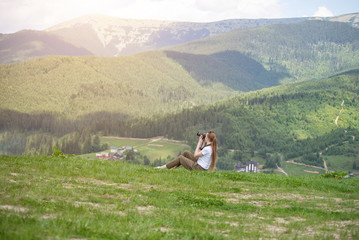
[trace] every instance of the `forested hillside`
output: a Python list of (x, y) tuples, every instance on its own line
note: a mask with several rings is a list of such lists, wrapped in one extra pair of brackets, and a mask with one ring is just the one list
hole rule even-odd
[(324, 78), (343, 70), (354, 67), (359, 66), (359, 29), (351, 26), (345, 23), (321, 21), (306, 21), (302, 22), (289, 24), (279, 24), (255, 28), (235, 30), (229, 33), (218, 35), (171, 48), (171, 50), (176, 51), (193, 54), (203, 54), (208, 55), (225, 51), (238, 51), (252, 58), (263, 65), (266, 69), (287, 76), (279, 81), (283, 83), (310, 80)]
[(187, 52), (165, 51), (148, 52), (125, 57), (102, 58), (98, 57), (47, 57), (14, 64), (0, 66), (1, 100), (0, 108), (29, 113), (52, 111), (70, 118), (101, 111), (113, 112), (131, 116), (147, 116), (172, 112), (197, 105), (211, 103), (232, 96), (237, 92), (255, 90), (288, 82), (323, 78), (328, 75), (359, 65), (359, 30), (343, 23), (319, 21), (307, 21), (301, 23), (273, 25), (262, 27), (235, 31), (178, 47), (175, 49)]
[(195, 79), (201, 84), (207, 86), (217, 82), (220, 82), (229, 87), (235, 90), (242, 91), (248, 91), (260, 89), (272, 86), (279, 85), (280, 80), (287, 75), (267, 70), (259, 63), (253, 59), (237, 51), (225, 51), (209, 55), (195, 54), (182, 53), (171, 51), (165, 51), (166, 55), (177, 62)]
[(50, 112), (72, 118), (101, 111), (113, 112), (136, 117), (177, 111), (183, 108), (199, 104), (207, 104), (234, 95), (236, 92), (219, 82), (204, 86), (194, 79), (179, 64), (168, 58), (161, 52), (149, 52), (141, 54), (125, 57), (110, 58), (90, 57), (47, 57), (9, 65), (0, 65), (0, 84), (2, 93), (0, 97), (0, 109), (7, 109), (27, 113)]
[[(157, 135), (163, 135), (179, 139), (190, 137), (195, 130), (205, 130), (212, 129), (217, 130), (221, 143), (229, 148), (248, 150), (253, 148), (258, 149), (263, 147), (280, 149), (287, 140), (303, 140), (323, 136), (337, 129), (359, 129), (359, 102), (358, 98), (359, 92), (359, 68), (332, 77), (328, 79), (285, 85), (242, 94), (229, 100), (206, 106), (200, 106), (184, 110), (180, 113), (167, 115), (166, 117), (155, 117), (149, 121), (139, 121), (138, 128), (134, 125), (132, 136), (143, 137), (149, 137)], [(126, 132), (118, 132), (120, 136)], [(335, 121), (339, 114), (339, 120)]]
[[(333, 162), (336, 156), (341, 156), (350, 162), (350, 169), (354, 169), (355, 161), (359, 155), (358, 141), (359, 137), (359, 68), (350, 71), (339, 74), (328, 79), (284, 85), (243, 94), (228, 100), (209, 105), (203, 105), (190, 108), (177, 113), (135, 119), (122, 115), (103, 112), (84, 116), (75, 120), (65, 119), (59, 115), (45, 114), (31, 115), (8, 111), (1, 111), (0, 128), (14, 134), (1, 134), (2, 145), (7, 144), (6, 151), (10, 152), (15, 149), (21, 153), (34, 146), (36, 142), (46, 146), (45, 153), (52, 146), (47, 143), (77, 145), (76, 149), (80, 154), (86, 141), (90, 148), (95, 134), (134, 137), (148, 137), (165, 136), (172, 139), (187, 140), (190, 145), (196, 142), (196, 132), (214, 130), (219, 139), (220, 155), (219, 168), (231, 170), (238, 159), (233, 159), (227, 156), (229, 148), (244, 153), (259, 155), (266, 161), (280, 161), (293, 160), (319, 166), (323, 166), (323, 158)], [(31, 132), (37, 132), (37, 136), (32, 137)], [(48, 136), (53, 136), (49, 142)]]
[(323, 155), (346, 155), (354, 160), (359, 154), (358, 142), (359, 138), (359, 68), (334, 76), (329, 79), (280, 86), (241, 95), (230, 100), (208, 106), (200, 106), (185, 110), (181, 113), (147, 120), (143, 119), (137, 122), (128, 124), (124, 121), (105, 121), (92, 131), (102, 131), (106, 134), (124, 136), (142, 137), (163, 136), (178, 139), (184, 139), (191, 143), (195, 143), (195, 132), (200, 131), (214, 130), (218, 137), (224, 158), (228, 149), (235, 149), (243, 152), (262, 153), (267, 160), (279, 152), (282, 156), (282, 160), (296, 159), (309, 164), (323, 166)]

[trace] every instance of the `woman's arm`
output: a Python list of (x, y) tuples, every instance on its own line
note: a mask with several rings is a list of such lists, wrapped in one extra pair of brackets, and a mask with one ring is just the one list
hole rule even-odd
[(204, 140), (203, 139), (201, 135), (199, 138), (199, 139), (194, 155), (195, 159), (196, 158), (203, 156), (202, 151), (201, 153), (200, 148), (202, 145)]

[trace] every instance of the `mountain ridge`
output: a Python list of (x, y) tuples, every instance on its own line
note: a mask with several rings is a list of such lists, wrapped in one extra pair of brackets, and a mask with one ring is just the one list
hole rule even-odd
[[(165, 49), (184, 53), (199, 54), (203, 54), (208, 55), (224, 51), (237, 51), (249, 56), (261, 64), (267, 69), (286, 74), (290, 76), (285, 82), (292, 82), (309, 80), (328, 77), (335, 72), (358, 66), (359, 44), (359, 29), (352, 27), (348, 24), (344, 23), (316, 20), (310, 20), (289, 24), (277, 24), (252, 28), (234, 30), (228, 33), (220, 34), (207, 38), (198, 40)], [(308, 72), (303, 73), (303, 70)]]
[(11, 63), (26, 60), (30, 57), (31, 58), (37, 57), (41, 57), (45, 55), (59, 55), (78, 56), (91, 55), (91, 53), (87, 50), (82, 47), (77, 47), (58, 37), (52, 34), (40, 31), (28, 30), (24, 30), (13, 34), (6, 34), (0, 35), (0, 63)]
[[(86, 15), (54, 26), (45, 30), (58, 35), (76, 45), (84, 43), (84, 39), (73, 39), (67, 34), (72, 32), (72, 28), (76, 27), (75, 31), (82, 26), (89, 29), (87, 31), (94, 32), (101, 43), (104, 51), (99, 51), (100, 45), (93, 51), (94, 55), (101, 56), (117, 56), (128, 55), (148, 50), (154, 50), (183, 43), (221, 33), (226, 32), (243, 27), (251, 27), (261, 25), (265, 25), (277, 23), (284, 23), (301, 21), (301, 18), (277, 19), (268, 19), (254, 20), (240, 19), (226, 20), (207, 23), (185, 22), (154, 20), (123, 19), (101, 15)], [(105, 50), (111, 48), (111, 52)], [(136, 49), (132, 49), (135, 45)]]
[[(78, 48), (85, 48), (87, 52), (81, 55), (112, 56), (121, 56), (130, 55), (145, 51), (156, 50), (227, 32), (237, 29), (244, 28), (249, 28), (267, 25), (283, 23), (291, 23), (313, 19), (318, 19), (324, 21), (341, 21), (351, 25), (354, 27), (358, 27), (359, 18), (357, 13), (325, 18), (321, 17), (303, 18), (256, 19), (234, 19), (205, 23), (164, 21), (158, 20), (146, 20), (124, 19), (102, 15), (86, 15), (63, 22), (42, 31), (52, 35), (53, 38), (58, 38), (57, 41), (66, 41), (73, 49)], [(55, 53), (51, 51), (45, 51), (40, 54), (30, 54), (36, 50), (36, 46), (31, 47), (27, 36), (22, 37), (22, 41), (21, 45), (28, 45), (26, 54), (23, 52), (18, 54), (10, 49), (17, 46), (12, 46), (9, 48), (4, 48), (4, 44), (1, 40), (5, 36), (12, 39), (17, 33), (0, 35), (0, 47), (3, 56), (0, 60), (0, 64), (26, 60), (26, 59), (41, 56), (54, 55)], [(57, 55), (71, 55), (65, 51), (56, 52)], [(49, 46), (55, 49), (56, 46)], [(10, 55), (5, 53), (10, 51)]]

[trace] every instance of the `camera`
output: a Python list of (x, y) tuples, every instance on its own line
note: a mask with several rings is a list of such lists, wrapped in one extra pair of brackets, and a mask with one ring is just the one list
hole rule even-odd
[(203, 140), (206, 136), (206, 133), (203, 133), (197, 132), (197, 136), (201, 136)]

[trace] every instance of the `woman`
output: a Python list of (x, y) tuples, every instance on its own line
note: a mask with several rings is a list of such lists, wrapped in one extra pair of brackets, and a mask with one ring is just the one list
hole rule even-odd
[[(213, 171), (216, 161), (217, 153), (217, 141), (216, 136), (212, 130), (206, 134), (205, 138), (199, 136), (198, 143), (194, 155), (188, 151), (186, 151), (181, 155), (172, 161), (162, 166), (156, 167), (162, 169), (169, 169), (176, 168), (182, 165), (185, 168), (189, 170), (194, 170)], [(202, 147), (204, 142), (206, 144)]]

